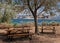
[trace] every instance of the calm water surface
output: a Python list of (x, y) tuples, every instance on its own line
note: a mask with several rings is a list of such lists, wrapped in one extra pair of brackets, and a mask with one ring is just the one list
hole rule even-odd
[[(17, 23), (28, 22), (33, 22), (35, 20), (33, 19), (12, 19), (11, 22), (13, 23)], [(60, 20), (55, 20), (43, 19), (39, 19), (37, 20), (39, 24), (40, 23), (43, 21), (46, 22), (50, 22), (55, 21), (56, 22), (60, 22)]]

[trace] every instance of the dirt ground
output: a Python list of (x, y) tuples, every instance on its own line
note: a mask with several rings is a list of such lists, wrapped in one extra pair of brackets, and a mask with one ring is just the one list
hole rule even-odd
[(3, 36), (0, 36), (0, 43), (60, 43), (60, 35), (58, 34), (41, 34), (37, 35), (33, 35), (32, 37), (32, 40), (27, 39), (29, 38), (25, 38), (19, 39), (20, 38), (13, 40), (15, 39), (11, 40), (13, 41), (5, 40)]

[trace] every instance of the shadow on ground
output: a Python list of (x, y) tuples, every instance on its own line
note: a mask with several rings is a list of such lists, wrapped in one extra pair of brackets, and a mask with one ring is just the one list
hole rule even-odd
[(54, 43), (54, 41), (46, 39), (46, 40), (43, 38), (39, 36), (41, 35), (33, 35), (32, 38), (32, 40), (28, 40), (30, 39), (26, 37), (24, 38), (20, 38), (20, 37), (12, 39), (13, 40), (6, 39), (6, 38), (2, 36), (1, 38), (0, 36), (0, 43)]

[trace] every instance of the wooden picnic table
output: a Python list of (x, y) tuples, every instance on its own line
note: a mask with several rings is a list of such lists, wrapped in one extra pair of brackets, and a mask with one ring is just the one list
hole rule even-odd
[[(6, 36), (8, 37), (8, 39), (10, 39), (16, 36), (19, 36), (22, 37), (22, 36), (28, 36), (30, 40), (32, 38), (32, 35), (34, 34), (29, 32), (29, 30), (31, 30), (31, 29), (21, 29), (21, 30), (17, 30), (16, 32), (13, 32), (14, 30), (9, 30), (8, 28)], [(18, 31), (21, 31), (21, 33), (17, 33)], [(13, 33), (10, 32), (12, 31)], [(24, 30), (26, 30), (24, 31)], [(25, 32), (26, 31), (26, 32)]]
[(44, 33), (43, 29), (44, 30), (52, 30), (52, 33), (55, 33), (56, 32), (55, 27), (56, 26), (52, 26), (52, 29), (51, 27), (47, 27), (42, 29), (41, 33)]

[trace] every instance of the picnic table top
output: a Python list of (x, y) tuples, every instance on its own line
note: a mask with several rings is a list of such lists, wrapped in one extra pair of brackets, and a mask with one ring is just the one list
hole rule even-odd
[(10, 34), (6, 36), (24, 36), (29, 35), (33, 35), (35, 33), (21, 33), (19, 34), (15, 33), (17, 34)]
[(17, 30), (18, 31), (27, 30), (28, 31), (33, 29), (11, 29), (13, 30), (8, 29), (5, 31), (10, 31)]

